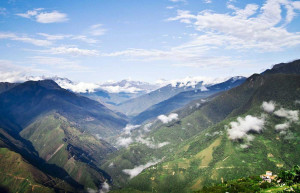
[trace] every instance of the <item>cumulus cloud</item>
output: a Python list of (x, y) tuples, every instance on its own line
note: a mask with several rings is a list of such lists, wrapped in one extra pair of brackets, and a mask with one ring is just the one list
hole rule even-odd
[(171, 143), (168, 142), (156, 143), (152, 140), (149, 139), (151, 138), (143, 139), (142, 137), (138, 137), (136, 140), (136, 141), (141, 143), (145, 145), (150, 148), (155, 149), (157, 149), (169, 144)]
[(55, 10), (51, 12), (43, 12), (44, 9), (42, 8), (37, 8), (39, 9), (29, 10), (25, 13), (19, 13), (15, 15), (17, 15), (24, 18), (34, 18), (36, 22), (43, 23), (56, 23), (68, 21), (68, 18), (66, 14)]
[(125, 128), (123, 128), (124, 134), (130, 134), (132, 130), (133, 130), (141, 126), (139, 125), (134, 125), (128, 124), (128, 126), (127, 124)]
[(264, 101), (261, 106), (262, 109), (266, 112), (270, 113), (274, 111), (275, 109), (275, 104), (276, 106), (275, 102), (271, 101), (267, 102)]
[(280, 131), (288, 129), (290, 127), (290, 123), (289, 122), (285, 122), (287, 123), (279, 124), (275, 125), (275, 129), (278, 131)]
[(298, 121), (299, 119), (299, 115), (298, 117), (299, 111), (297, 110), (289, 110), (284, 108), (280, 108), (280, 109), (274, 112), (274, 114), (280, 117), (284, 117), (290, 120), (291, 121)]
[(117, 141), (117, 145), (119, 146), (128, 147), (132, 142), (133, 144), (133, 139), (130, 137), (127, 138), (123, 137), (119, 137)]
[(170, 122), (174, 120), (177, 120), (178, 118), (178, 114), (174, 113), (170, 113), (172, 114), (169, 114), (169, 116), (163, 115), (159, 115), (157, 118), (165, 124)]
[(36, 21), (40, 23), (51, 23), (64, 22), (68, 20), (67, 15), (63, 13), (61, 13), (57, 11), (52, 11), (54, 12), (45, 12), (41, 13), (36, 16)]
[(239, 117), (238, 117), (236, 122), (232, 122), (230, 123), (230, 127), (228, 130), (228, 135), (230, 139), (234, 140), (241, 139), (245, 139), (250, 140), (247, 137), (248, 132), (253, 131), (257, 132), (261, 132), (264, 126), (265, 122), (264, 118), (259, 118), (249, 115), (248, 114), (245, 118)]
[(135, 168), (131, 169), (124, 169), (123, 172), (128, 175), (131, 177), (129, 178), (132, 178), (138, 175), (139, 174), (145, 169), (156, 164), (160, 162), (160, 160), (156, 161), (151, 161), (143, 165), (136, 166)]

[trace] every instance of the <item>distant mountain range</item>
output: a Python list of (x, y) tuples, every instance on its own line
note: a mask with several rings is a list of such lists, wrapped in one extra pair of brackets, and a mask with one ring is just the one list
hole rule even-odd
[[(114, 183), (125, 188), (111, 192), (132, 192), (137, 191), (154, 192), (186, 192), (197, 191), (209, 184), (214, 184), (233, 179), (237, 179), (246, 176), (263, 174), (267, 169), (277, 174), (281, 169), (289, 168), (298, 163), (300, 147), (298, 141), (300, 134), (299, 126), (300, 82), (300, 76), (298, 72), (287, 70), (291, 67), (289, 62), (278, 70), (276, 65), (269, 72), (273, 73), (253, 74), (242, 84), (211, 98), (204, 102), (199, 99), (176, 111), (177, 116), (168, 116), (157, 119), (132, 131), (127, 137), (133, 139), (130, 145), (117, 153), (104, 165), (104, 169), (115, 179)], [(126, 156), (133, 152), (138, 152), (136, 156)], [(300, 63), (297, 61), (293, 63), (299, 67)], [(140, 168), (144, 168), (140, 172), (134, 173)], [(165, 144), (159, 146), (153, 144)]]
[(154, 105), (132, 118), (131, 122), (135, 124), (140, 124), (146, 121), (147, 121), (158, 118), (156, 117), (163, 114), (167, 114), (171, 112), (184, 106), (190, 102), (197, 99), (204, 99), (215, 94), (228, 90), (237, 86), (238, 86), (243, 83), (246, 79), (245, 77), (237, 76), (239, 77), (235, 77), (231, 78), (224, 82), (207, 86), (206, 89), (198, 89), (186, 91), (181, 92), (176, 95), (165, 100), (159, 103)]
[[(92, 84), (74, 83), (69, 80), (56, 77), (49, 80), (28, 81), (21, 83), (0, 83), (0, 192), (104, 192), (110, 188), (114, 192), (186, 192), (197, 191), (207, 185), (251, 175), (257, 175), (269, 170), (275, 173), (299, 163), (300, 115), (300, 59), (292, 62), (279, 64), (261, 74), (254, 74), (249, 77), (235, 77), (222, 81), (209, 83), (205, 81), (197, 80), (174, 81), (160, 88), (145, 83), (133, 81), (125, 81), (103, 84), (101, 88)], [(108, 103), (119, 111), (109, 109)]]

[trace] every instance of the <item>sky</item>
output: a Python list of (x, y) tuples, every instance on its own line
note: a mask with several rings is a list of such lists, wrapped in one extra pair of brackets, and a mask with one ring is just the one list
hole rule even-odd
[(0, 81), (20, 81), (25, 76), (54, 76), (65, 77), (75, 81), (95, 82), (128, 79), (152, 82), (161, 79), (169, 80), (187, 77), (201, 76), (219, 78), (240, 75), (248, 76), (254, 73), (261, 72), (275, 64), (299, 59), (300, 47), (300, 1), (284, 0), (160, 0), (47, 0), (40, 1), (33, 0), (1, 0), (0, 5)]

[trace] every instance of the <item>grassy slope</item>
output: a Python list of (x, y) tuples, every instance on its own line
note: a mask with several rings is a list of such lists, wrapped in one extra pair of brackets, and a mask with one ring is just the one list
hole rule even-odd
[[(217, 97), (190, 115), (173, 124), (161, 127), (149, 134), (162, 142), (166, 140), (172, 143), (170, 145), (155, 151), (154, 154), (147, 149), (142, 152), (145, 156), (131, 158), (130, 156), (124, 156), (131, 153), (135, 150), (142, 149), (142, 145), (135, 144), (111, 160), (116, 161), (115, 165), (124, 162), (128, 163), (120, 166), (117, 170), (121, 174), (123, 169), (132, 168), (136, 165), (148, 162), (147, 157), (154, 157), (160, 154), (166, 157), (163, 162), (157, 165), (156, 169), (148, 169), (130, 181), (128, 187), (145, 191), (152, 191), (152, 187), (159, 192), (177, 192), (197, 190), (201, 188), (204, 184), (219, 183), (221, 179), (232, 179), (248, 175), (264, 173), (267, 170), (278, 171), (280, 167), (290, 167), (294, 164), (298, 164), (300, 147), (298, 143), (300, 133), (298, 124), (292, 125), (290, 135), (292, 136), (281, 136), (273, 130), (275, 123), (282, 123), (283, 120), (273, 116), (269, 116), (265, 130), (262, 135), (257, 135), (250, 149), (242, 149), (239, 144), (228, 139), (224, 126), (235, 120), (238, 115), (245, 116), (249, 114), (259, 116), (262, 112), (260, 106), (263, 101), (274, 100), (286, 108), (299, 109), (299, 106), (294, 107), (294, 101), (300, 98), (300, 77), (295, 75), (278, 75), (264, 76), (254, 75), (248, 79), (246, 83)], [(206, 133), (212, 134), (216, 131), (222, 131), (224, 135), (205, 136)], [(181, 138), (184, 141), (178, 145)], [(191, 133), (183, 138), (186, 133)], [(193, 137), (197, 131), (199, 134)], [(212, 126), (206, 130), (208, 126)]]
[[(75, 128), (70, 126), (67, 120), (63, 117), (57, 114), (51, 114), (34, 122), (26, 128), (20, 133), (22, 137), (31, 141), (34, 147), (38, 152), (41, 158), (47, 161), (48, 163), (53, 164), (65, 169), (77, 182), (86, 186), (87, 187), (96, 189), (105, 179), (107, 177), (98, 167), (102, 160), (108, 153), (113, 151), (113, 148), (107, 144), (86, 133), (82, 132)], [(99, 164), (98, 166), (94, 163)]]
[[(66, 184), (62, 181), (54, 178), (42, 172), (27, 162), (21, 155), (14, 152), (6, 148), (0, 148), (0, 186), (4, 187), (10, 192), (28, 193), (33, 192), (42, 192), (49, 193), (55, 192), (53, 188), (44, 185), (52, 186), (56, 186), (58, 192), (62, 185), (66, 191), (68, 188), (66, 190)], [(69, 187), (69, 191), (74, 191)]]

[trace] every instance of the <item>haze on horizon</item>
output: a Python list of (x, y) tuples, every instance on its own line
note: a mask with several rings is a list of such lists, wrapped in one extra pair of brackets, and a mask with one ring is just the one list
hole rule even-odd
[(1, 81), (17, 81), (26, 76), (53, 76), (66, 77), (74, 81), (100, 82), (130, 78), (134, 80), (153, 82), (159, 79), (177, 79), (189, 76), (222, 77), (241, 75), (247, 76), (256, 72), (260, 72), (273, 64), (290, 61), (299, 58), (300, 44), (300, 1), (284, 0), (247, 1), (235, 0), (220, 1), (214, 0), (162, 0), (158, 1), (138, 0), (62, 1), (9, 0), (0, 2), (0, 65)]

